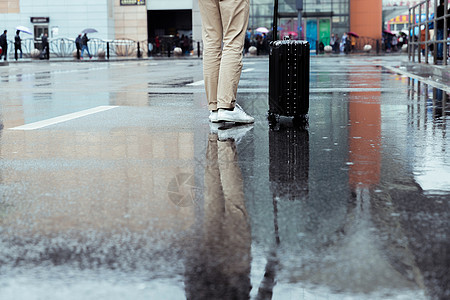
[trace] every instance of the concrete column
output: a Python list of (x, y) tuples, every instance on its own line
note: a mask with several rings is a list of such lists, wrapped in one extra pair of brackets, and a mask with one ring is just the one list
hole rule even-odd
[(198, 51), (197, 46), (197, 42), (200, 42), (200, 47), (202, 50), (202, 26), (200, 12), (198, 4), (198, 0), (193, 0), (192, 17), (192, 37), (193, 41), (194, 55), (197, 55)]

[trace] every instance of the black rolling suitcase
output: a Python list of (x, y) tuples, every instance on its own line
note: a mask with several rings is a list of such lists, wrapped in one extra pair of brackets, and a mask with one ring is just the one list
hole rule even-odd
[(309, 108), (309, 79), (310, 57), (310, 47), (307, 41), (287, 40), (276, 40), (278, 23), (278, 0), (275, 0), (273, 28), (273, 40), (270, 44), (269, 69), (269, 117), (277, 116), (304, 117), (307, 115)]

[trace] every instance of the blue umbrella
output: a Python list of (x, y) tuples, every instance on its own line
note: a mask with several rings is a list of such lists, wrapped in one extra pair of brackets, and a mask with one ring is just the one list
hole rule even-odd
[(87, 28), (83, 30), (82, 33), (94, 33), (98, 32), (96, 29), (92, 28)]
[(16, 30), (18, 30), (25, 33), (32, 35), (33, 34), (29, 28), (24, 26), (18, 26), (17, 25)]

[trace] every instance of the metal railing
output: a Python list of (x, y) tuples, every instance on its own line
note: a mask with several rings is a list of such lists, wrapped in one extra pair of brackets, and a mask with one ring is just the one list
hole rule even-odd
[[(355, 38), (353, 46), (350, 40), (348, 46), (344, 45), (343, 49), (341, 49), (341, 41), (338, 42), (339, 46), (338, 47), (338, 51), (332, 53), (359, 53), (370, 52), (379, 54), (383, 50), (382, 47), (383, 43), (381, 39), (375, 39), (370, 37), (366, 37), (362, 36), (362, 37)], [(326, 52), (320, 51), (320, 42), (325, 46), (329, 45), (329, 38), (325, 44), (323, 41), (319, 41), (313, 39), (309, 39), (310, 44), (315, 44), (316, 53), (320, 54)], [(366, 45), (371, 45), (371, 50), (369, 51), (364, 49)]]
[[(438, 59), (442, 59), (444, 65), (447, 65), (448, 49), (448, 28), (450, 24), (448, 24), (450, 18), (448, 0), (444, 0), (444, 8), (443, 15), (437, 17), (440, 0), (426, 0), (418, 4), (409, 8), (409, 42), (408, 53), (409, 61), (415, 62), (417, 57), (417, 62), (422, 62), (422, 55), (425, 59), (425, 63), (429, 64), (429, 55), (431, 50), (433, 54), (433, 64), (438, 64)], [(433, 29), (433, 38), (430, 37), (430, 29)], [(437, 56), (442, 52), (442, 57)], [(438, 26), (438, 23), (442, 24), (444, 26)]]
[[(92, 56), (99, 56), (99, 54), (103, 54), (107, 57), (141, 57), (148, 53), (148, 40), (138, 41), (127, 39), (106, 40), (91, 38), (87, 45)], [(54, 57), (76, 57), (76, 50), (75, 39), (71, 38), (54, 38), (49, 40), (49, 45), (50, 55)], [(42, 50), (42, 43), (40, 40), (36, 40), (32, 38), (24, 38), (21, 42), (21, 46), (23, 57), (27, 58), (31, 57), (31, 52), (35, 49)], [(15, 49), (13, 40), (8, 40), (8, 59), (14, 58)]]

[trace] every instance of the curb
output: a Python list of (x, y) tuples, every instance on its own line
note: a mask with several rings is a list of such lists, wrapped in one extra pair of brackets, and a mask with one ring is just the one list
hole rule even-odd
[(402, 66), (409, 72), (415, 74), (419, 74), (423, 77), (437, 77), (444, 82), (450, 83), (449, 78), (450, 80), (450, 66), (423, 64), (407, 62), (408, 63), (403, 64)]

